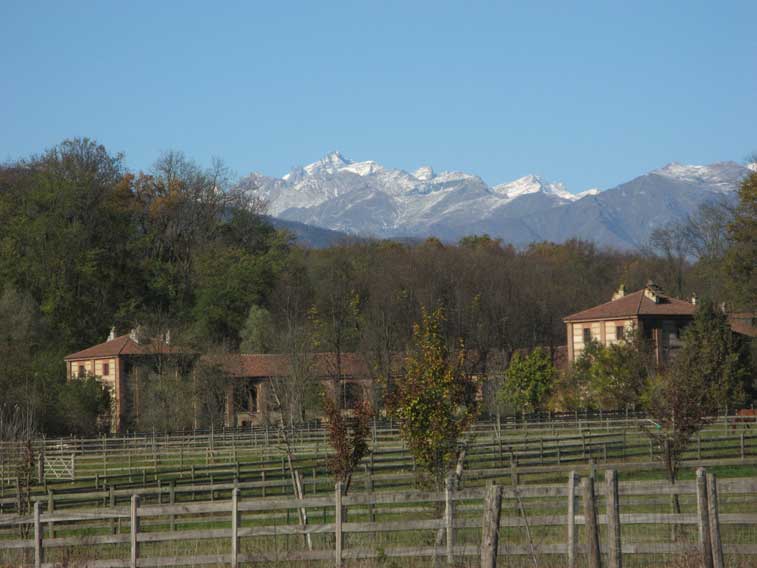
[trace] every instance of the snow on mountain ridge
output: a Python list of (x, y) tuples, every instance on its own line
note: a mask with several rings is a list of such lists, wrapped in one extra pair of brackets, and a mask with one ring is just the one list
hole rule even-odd
[[(240, 181), (239, 187), (255, 193), (266, 201), (270, 214), (282, 219), (351, 233), (384, 237), (433, 235), (452, 239), (474, 232), (483, 232), (510, 239), (559, 238), (548, 231), (564, 226), (572, 227), (585, 238), (594, 238), (590, 230), (605, 231), (600, 238), (619, 246), (628, 246), (630, 230), (617, 220), (633, 217), (635, 210), (643, 211), (642, 220), (655, 213), (678, 216), (688, 212), (695, 200), (732, 191), (748, 169), (731, 161), (705, 166), (690, 166), (672, 163), (628, 182), (633, 192), (602, 192), (595, 188), (573, 194), (561, 183), (551, 183), (536, 175), (529, 175), (491, 187), (478, 176), (458, 171), (445, 171), (437, 174), (427, 165), (410, 173), (401, 169), (389, 169), (372, 160), (354, 162), (336, 151), (311, 164), (295, 168), (280, 179), (254, 173)], [(644, 203), (642, 199), (650, 199), (664, 205)], [(639, 220), (633, 220), (628, 227), (635, 227)], [(571, 228), (560, 229), (567, 234)], [(671, 201), (669, 195), (679, 195)]]
[(314, 163), (308, 165), (303, 168), (308, 175), (313, 175), (316, 173), (334, 173), (340, 169), (353, 163), (352, 161), (344, 158), (339, 151), (335, 151), (328, 154), (320, 160)]
[(567, 200), (571, 201), (575, 199), (575, 196), (567, 191), (564, 184), (560, 182), (556, 183), (551, 183), (544, 181), (540, 176), (528, 175), (513, 181), (497, 185), (492, 188), (492, 191), (508, 199), (514, 199), (521, 196), (533, 193), (540, 192)]
[(434, 178), (435, 174), (433, 170), (430, 166), (422, 166), (415, 171), (412, 175), (417, 179), (423, 181), (428, 181)]
[(672, 162), (660, 168), (653, 171), (650, 173), (689, 183), (705, 185), (717, 190), (724, 192), (732, 191), (734, 188), (732, 182), (735, 172), (744, 168), (735, 162), (720, 162), (708, 165), (693, 165), (681, 164), (677, 162)]
[(584, 191), (573, 195), (577, 199), (575, 200), (582, 199), (583, 197), (599, 195), (602, 191), (598, 188), (591, 188)]

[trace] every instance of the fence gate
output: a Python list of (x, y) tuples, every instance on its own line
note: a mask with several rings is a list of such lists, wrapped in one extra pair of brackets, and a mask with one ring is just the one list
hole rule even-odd
[(45, 472), (45, 476), (49, 478), (72, 480), (75, 478), (74, 463), (74, 455), (73, 453), (68, 456), (56, 455), (46, 455), (44, 459)]

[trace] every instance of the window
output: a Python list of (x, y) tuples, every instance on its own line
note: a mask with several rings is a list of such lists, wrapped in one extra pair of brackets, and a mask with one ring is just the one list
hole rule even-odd
[(620, 341), (625, 339), (625, 327), (621, 325), (622, 326), (616, 326), (616, 340)]
[(83, 365), (79, 365), (78, 368), (78, 376), (80, 377), (84, 377), (86, 374), (85, 366)]
[(360, 384), (352, 382), (343, 382), (341, 386), (341, 397), (343, 408), (348, 409), (353, 409), (357, 403), (363, 399), (363, 390)]
[(248, 413), (254, 413), (258, 411), (257, 406), (257, 386), (249, 382), (235, 385), (234, 392), (234, 406), (236, 412)]
[(109, 363), (103, 363), (102, 366), (102, 376), (107, 376), (110, 374), (109, 371)]
[(590, 343), (592, 338), (591, 333), (591, 329), (589, 328), (584, 328), (583, 331), (583, 339), (584, 343)]

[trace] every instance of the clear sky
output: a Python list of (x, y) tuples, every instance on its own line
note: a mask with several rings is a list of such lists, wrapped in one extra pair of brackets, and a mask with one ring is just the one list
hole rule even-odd
[(310, 2), (70, 1), (0, 0), (0, 161), (37, 153), (67, 137), (88, 136), (126, 155), (129, 168), (146, 169), (164, 149), (180, 149), (203, 164), (219, 155), (241, 176), (254, 170), (278, 176), (336, 149), (354, 160), (374, 159), (388, 166), (412, 170), (427, 163), (437, 170), (461, 170), (481, 175), (491, 185), (531, 173), (566, 183), (570, 191), (612, 186), (671, 161), (698, 163), (744, 159), (757, 150), (757, 1), (631, 1), (413, 2)]

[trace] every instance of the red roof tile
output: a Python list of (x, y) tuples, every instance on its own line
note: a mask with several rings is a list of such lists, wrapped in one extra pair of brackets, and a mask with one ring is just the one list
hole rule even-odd
[(155, 342), (148, 344), (140, 344), (136, 342), (127, 334), (115, 338), (105, 342), (66, 356), (64, 360), (88, 359), (106, 357), (114, 357), (120, 355), (143, 355), (159, 353), (171, 353), (176, 351), (168, 345), (161, 342)]
[[(288, 374), (290, 367), (290, 360), (287, 354), (227, 354), (223, 355), (209, 356), (206, 360), (219, 364), (229, 376), (249, 378), (264, 378), (282, 376)], [(343, 353), (341, 357), (341, 372), (344, 377), (366, 377), (370, 375), (368, 363), (360, 353)], [(313, 353), (310, 357), (315, 374), (322, 377), (335, 375), (337, 366), (335, 353)]]
[(575, 313), (564, 318), (564, 322), (577, 321), (585, 321), (640, 316), (693, 316), (697, 306), (686, 301), (666, 296), (660, 296), (660, 302), (656, 303), (645, 295), (643, 289), (624, 296), (616, 300), (612, 301)]
[(728, 314), (728, 318), (730, 326), (733, 332), (751, 337), (757, 337), (757, 314), (747, 313), (733, 313)]

